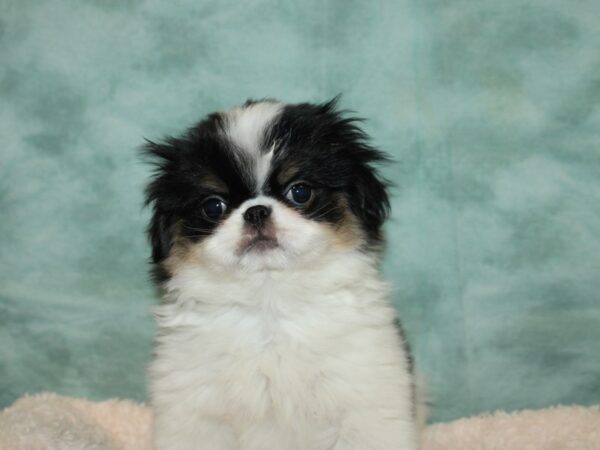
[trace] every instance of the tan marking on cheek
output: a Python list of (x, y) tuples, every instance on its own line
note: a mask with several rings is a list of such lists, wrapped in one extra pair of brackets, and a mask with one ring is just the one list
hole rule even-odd
[(168, 257), (163, 261), (162, 265), (171, 276), (178, 272), (181, 269), (192, 264), (196, 261), (195, 253), (195, 249), (198, 244), (189, 240), (182, 236), (180, 228), (181, 228), (181, 224), (177, 224), (174, 233), (174, 240)]
[(333, 224), (328, 224), (328, 229), (331, 234), (332, 241), (335, 247), (342, 249), (347, 249), (360, 246), (362, 244), (367, 240), (364, 232), (360, 226), (358, 220), (351, 211), (345, 197), (341, 195), (337, 199), (337, 208), (340, 208), (343, 212), (341, 220)]
[(345, 249), (357, 247), (364, 242), (365, 237), (354, 216), (349, 212), (344, 214), (344, 218), (336, 224), (332, 224), (330, 227), (334, 236), (333, 240), (336, 247)]

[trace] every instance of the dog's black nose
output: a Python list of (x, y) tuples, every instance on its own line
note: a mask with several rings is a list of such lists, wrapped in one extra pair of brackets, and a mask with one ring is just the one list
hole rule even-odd
[(257, 228), (261, 227), (266, 219), (270, 216), (271, 212), (271, 208), (263, 205), (257, 205), (249, 208), (244, 212), (243, 216), (245, 221), (249, 224)]

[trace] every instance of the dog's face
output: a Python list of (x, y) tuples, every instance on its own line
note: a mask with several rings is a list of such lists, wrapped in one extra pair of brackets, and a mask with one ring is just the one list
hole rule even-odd
[(355, 250), (367, 253), (377, 252), (381, 239), (381, 227), (388, 209), (388, 200), (384, 184), (371, 164), (384, 160), (383, 155), (366, 144), (366, 137), (353, 120), (336, 111), (334, 101), (323, 104), (284, 104), (271, 101), (251, 102), (227, 112), (213, 114), (179, 138), (171, 138), (162, 143), (149, 143), (145, 149), (155, 160), (157, 167), (155, 177), (147, 189), (147, 201), (154, 209), (149, 229), (156, 278), (161, 281), (173, 276), (180, 268), (193, 266), (242, 271), (277, 270), (315, 264), (326, 255)]

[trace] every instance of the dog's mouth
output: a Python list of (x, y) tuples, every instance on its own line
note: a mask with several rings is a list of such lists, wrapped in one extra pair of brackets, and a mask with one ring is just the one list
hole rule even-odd
[(256, 252), (260, 253), (268, 251), (279, 247), (279, 243), (277, 239), (273, 237), (260, 233), (253, 236), (246, 236), (240, 244), (239, 249), (239, 254), (244, 254), (252, 252)]
[(276, 239), (260, 236), (253, 239), (244, 247), (244, 252), (256, 251), (260, 252), (265, 251), (279, 247), (278, 241)]

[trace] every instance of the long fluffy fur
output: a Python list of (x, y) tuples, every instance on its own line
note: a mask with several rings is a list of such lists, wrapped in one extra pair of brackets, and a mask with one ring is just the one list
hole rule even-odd
[[(154, 310), (159, 330), (156, 340), (155, 358), (150, 370), (152, 400), (155, 411), (154, 445), (156, 449), (251, 450), (390, 450), (415, 450), (418, 445), (412, 376), (407, 346), (397, 328), (386, 284), (380, 279), (378, 268), (381, 228), (388, 206), (385, 186), (371, 165), (383, 156), (366, 144), (366, 138), (353, 121), (336, 112), (334, 103), (290, 105), (267, 102), (251, 102), (230, 112), (213, 115), (180, 138), (149, 146), (149, 151), (159, 158), (157, 174), (148, 191), (148, 200), (155, 209), (150, 229), (156, 277), (164, 293), (162, 304)], [(244, 228), (242, 213), (257, 203), (273, 209), (272, 219), (283, 249), (239, 256), (235, 246)], [(300, 210), (287, 204), (277, 180), (292, 170), (311, 178), (323, 204)], [(230, 215), (220, 223), (208, 225), (191, 212), (207, 194), (205, 186), (227, 184)], [(188, 233), (190, 229), (203, 230), (200, 235)]]

